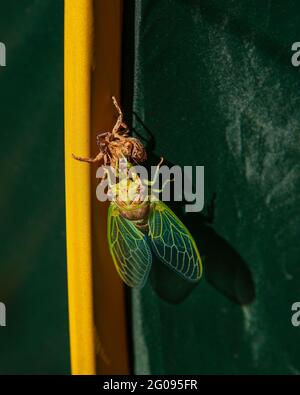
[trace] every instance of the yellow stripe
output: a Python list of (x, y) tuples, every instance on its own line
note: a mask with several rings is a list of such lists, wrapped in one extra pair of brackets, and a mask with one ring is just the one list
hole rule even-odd
[(92, 284), (91, 209), (90, 165), (77, 162), (71, 157), (72, 152), (84, 156), (90, 156), (90, 82), (92, 35), (92, 0), (65, 0), (65, 167), (66, 189), (66, 216), (67, 238), (68, 279), (71, 364), (73, 374), (95, 374), (95, 342), (94, 337)]

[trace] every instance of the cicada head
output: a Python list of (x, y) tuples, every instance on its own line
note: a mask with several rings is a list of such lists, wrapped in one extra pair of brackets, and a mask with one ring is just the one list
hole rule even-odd
[(128, 137), (127, 140), (124, 145), (123, 152), (124, 156), (128, 158), (130, 160), (132, 160), (139, 163), (144, 162), (147, 158), (147, 154), (145, 149), (143, 145), (140, 140), (137, 139), (132, 137)]

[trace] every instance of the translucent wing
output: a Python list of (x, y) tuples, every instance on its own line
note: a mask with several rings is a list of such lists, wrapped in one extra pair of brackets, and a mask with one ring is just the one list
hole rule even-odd
[(124, 281), (128, 286), (142, 288), (148, 276), (152, 261), (152, 256), (151, 251), (146, 241), (144, 234), (130, 221), (122, 217), (120, 214), (119, 208), (113, 203), (111, 202), (108, 213), (108, 241), (111, 254), (117, 270), (123, 281)]
[(192, 281), (196, 281), (200, 279), (202, 272), (202, 262), (197, 247), (193, 238), (185, 226), (172, 211), (162, 201), (152, 202), (151, 213), (149, 219), (149, 237), (152, 242), (152, 246), (155, 253), (164, 263), (188, 280)]

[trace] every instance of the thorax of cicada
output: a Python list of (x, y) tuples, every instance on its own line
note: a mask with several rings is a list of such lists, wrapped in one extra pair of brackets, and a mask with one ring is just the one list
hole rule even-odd
[(109, 192), (114, 203), (118, 206), (120, 214), (125, 218), (133, 222), (142, 232), (147, 233), (148, 231), (148, 218), (150, 210), (150, 203), (148, 198), (147, 189), (140, 178), (135, 172), (128, 177), (122, 179), (117, 183), (110, 186)]
[(119, 173), (118, 182), (111, 184), (110, 182), (109, 187), (108, 194), (111, 200), (117, 203), (121, 207), (133, 208), (134, 206), (138, 206), (142, 204), (146, 201), (148, 196), (147, 193), (148, 192), (147, 188), (143, 183), (139, 176), (136, 172), (124, 173)]

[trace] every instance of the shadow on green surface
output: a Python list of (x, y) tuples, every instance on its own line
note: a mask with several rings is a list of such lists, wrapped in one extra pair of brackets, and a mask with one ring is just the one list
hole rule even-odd
[[(255, 298), (255, 287), (252, 275), (246, 263), (233, 246), (229, 243), (214, 230), (213, 225), (214, 206), (216, 202), (216, 196), (213, 196), (210, 204), (206, 204), (207, 215), (200, 213), (184, 213), (185, 202), (175, 202), (168, 205), (187, 227), (193, 236), (199, 249), (204, 268), (203, 276), (211, 285), (225, 296), (241, 306), (252, 303)], [(156, 144), (154, 135), (144, 123), (140, 115), (132, 111), (134, 98), (135, 31), (134, 26), (134, 2), (126, 2), (125, 12), (123, 22), (124, 33), (123, 44), (126, 49), (122, 59), (123, 69), (122, 87), (123, 107), (129, 125), (137, 125), (132, 130), (143, 142), (147, 147), (149, 165), (157, 165), (160, 158), (154, 153)], [(151, 285), (160, 298), (170, 303), (178, 304), (185, 300), (199, 283), (189, 283), (161, 263), (157, 258), (153, 257), (153, 265), (150, 276)], [(220, 8), (216, 7), (204, 7), (204, 13), (208, 19), (214, 19), (210, 22), (217, 23), (222, 16)], [(251, 29), (243, 23), (243, 35), (251, 34)], [(231, 26), (232, 30), (241, 29), (240, 23), (233, 21)], [(268, 48), (279, 49), (276, 45), (265, 40)], [(199, 7), (204, 4), (193, 0), (190, 4)], [(169, 166), (174, 166), (165, 159), (164, 163)]]
[[(246, 305), (252, 303), (255, 298), (255, 287), (251, 272), (248, 268), (246, 263), (232, 245), (231, 245), (214, 230), (213, 225), (216, 200), (217, 196), (214, 193), (210, 202), (205, 204), (204, 212), (188, 213), (184, 212), (186, 201), (178, 202), (170, 202), (168, 205), (187, 227), (193, 236), (200, 252), (203, 262), (205, 279), (216, 289), (234, 302), (240, 305)], [(176, 304), (184, 301), (199, 283), (189, 283), (183, 279), (174, 272), (161, 263), (158, 259), (154, 258), (152, 271), (150, 277), (153, 288), (160, 297), (167, 302)], [(138, 114), (134, 113), (135, 118), (145, 131), (149, 137), (146, 142), (149, 165), (157, 165), (160, 158), (153, 153), (155, 148), (155, 140), (154, 136), (141, 119)], [(170, 167), (174, 165), (166, 160), (163, 162)], [(135, 134), (139, 135), (135, 129)]]

